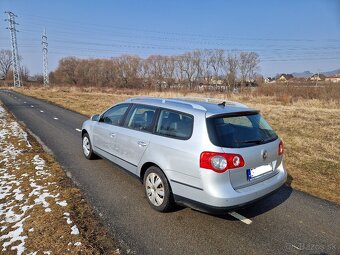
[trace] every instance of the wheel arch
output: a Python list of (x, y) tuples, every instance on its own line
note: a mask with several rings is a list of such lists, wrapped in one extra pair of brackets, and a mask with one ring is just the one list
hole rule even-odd
[(87, 133), (88, 135), (88, 131), (86, 129), (82, 129), (82, 138), (84, 135), (85, 134)]
[(140, 172), (139, 177), (141, 182), (143, 183), (145, 173), (148, 168), (152, 166), (155, 166), (162, 170), (163, 174), (164, 172), (156, 163), (152, 162), (145, 162), (142, 166), (140, 170)]
[(143, 182), (145, 173), (149, 167), (154, 166), (158, 167), (163, 173), (165, 176), (169, 184), (171, 190), (171, 187), (170, 180), (164, 170), (157, 164), (153, 162), (149, 161), (150, 162), (145, 162), (142, 166), (140, 170), (140, 173), (139, 177), (142, 184)]

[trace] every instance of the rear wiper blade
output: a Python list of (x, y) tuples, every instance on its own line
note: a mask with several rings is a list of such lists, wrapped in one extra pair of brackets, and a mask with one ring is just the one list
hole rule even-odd
[(244, 143), (242, 144), (246, 143), (250, 143), (261, 144), (265, 141), (261, 139), (254, 140), (256, 139), (252, 140), (248, 140), (238, 142), (240, 143)]

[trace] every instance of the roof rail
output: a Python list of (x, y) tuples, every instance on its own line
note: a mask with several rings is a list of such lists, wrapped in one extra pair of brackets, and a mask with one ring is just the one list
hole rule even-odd
[(182, 100), (178, 100), (175, 98), (168, 98), (164, 100), (166, 101), (162, 103), (169, 102), (180, 104), (188, 105), (195, 109), (197, 109), (201, 110), (206, 111), (206, 108), (201, 105), (193, 103), (194, 102), (190, 102)]
[(135, 97), (129, 98), (124, 101), (129, 102), (130, 102), (134, 100), (138, 100), (153, 99), (160, 99), (158, 98), (146, 96), (137, 96)]
[(187, 102), (183, 100), (178, 100), (174, 98), (161, 98), (145, 96), (138, 96), (136, 97), (130, 98), (125, 100), (125, 102), (131, 102), (135, 100), (153, 100), (158, 101), (163, 104), (167, 102), (172, 103), (185, 105), (190, 106), (194, 109), (198, 109), (201, 110), (206, 111), (206, 108), (198, 104), (196, 104), (192, 102)]
[(216, 98), (212, 98), (194, 97), (177, 97), (176, 99), (191, 101), (196, 101), (212, 103), (212, 102), (216, 102), (220, 104), (235, 106), (240, 107), (248, 108), (248, 106), (244, 104), (228, 100), (224, 99)]

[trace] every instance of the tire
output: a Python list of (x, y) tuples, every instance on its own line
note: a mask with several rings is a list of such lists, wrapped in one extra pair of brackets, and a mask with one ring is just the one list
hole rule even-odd
[(145, 173), (143, 182), (144, 186), (145, 194), (148, 202), (152, 208), (160, 212), (168, 212), (172, 210), (174, 206), (174, 201), (170, 186), (166, 177), (160, 168), (156, 166), (150, 166)]
[(92, 149), (92, 146), (88, 133), (85, 133), (82, 138), (82, 143), (83, 153), (86, 158), (90, 160), (97, 158), (96, 153), (95, 155)]

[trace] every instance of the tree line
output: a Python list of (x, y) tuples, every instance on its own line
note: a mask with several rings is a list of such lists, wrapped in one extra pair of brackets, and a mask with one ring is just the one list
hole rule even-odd
[[(260, 59), (257, 53), (253, 52), (227, 52), (222, 49), (205, 49), (203, 50), (196, 50), (173, 56), (152, 55), (144, 59), (136, 55), (123, 55), (109, 59), (83, 59), (75, 57), (66, 57), (61, 59), (55, 71), (50, 72), (49, 76), (51, 84), (78, 86), (89, 86), (106, 87), (110, 86), (119, 88), (123, 87), (136, 88), (143, 87), (150, 88), (154, 87), (165, 88), (177, 87), (182, 88), (186, 88), (191, 90), (200, 87), (215, 87), (234, 88), (238, 86), (245, 85), (254, 84), (258, 75)], [(12, 66), (11, 51), (7, 50), (0, 50), (0, 76), (10, 79), (12, 72), (11, 68)], [(23, 68), (23, 76), (27, 78), (28, 74), (27, 68)]]
[(74, 57), (69, 57), (61, 59), (56, 70), (50, 73), (50, 82), (57, 84), (67, 84), (75, 86), (96, 86), (100, 87), (107, 86), (136, 88), (141, 87), (155, 87), (166, 88), (177, 87), (190, 89), (194, 89), (200, 86), (217, 86), (231, 88), (242, 85), (247, 85), (255, 82), (259, 68), (259, 57), (257, 53), (253, 52), (242, 52), (238, 54), (230, 52), (226, 52), (220, 48), (215, 50), (196, 50), (175, 56), (152, 55), (145, 59), (135, 55), (123, 55), (109, 59), (81, 59)]

